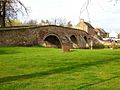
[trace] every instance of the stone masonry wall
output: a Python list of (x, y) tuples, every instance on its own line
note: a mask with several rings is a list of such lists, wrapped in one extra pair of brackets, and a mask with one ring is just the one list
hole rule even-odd
[[(71, 42), (70, 38), (73, 34), (75, 36), (78, 42), (78, 47), (82, 47), (82, 48), (86, 47), (86, 43), (88, 43), (89, 44), (92, 38), (89, 34), (84, 31), (76, 29), (64, 27), (57, 26), (51, 25), (49, 26), (37, 26), (21, 27), (5, 28), (0, 28), (0, 46), (30, 46), (39, 45), (37, 44), (42, 45), (45, 37), (51, 34), (58, 36), (63, 46), (64, 45), (68, 45), (69, 44), (70, 46)], [(87, 41), (84, 40), (85, 35), (87, 37)]]
[(0, 46), (31, 46), (35, 44), (36, 44), (36, 30), (32, 29), (32, 30), (28, 28), (27, 29), (23, 28), (18, 29), (20, 28), (14, 29), (16, 28), (12, 28), (8, 29), (0, 30)]

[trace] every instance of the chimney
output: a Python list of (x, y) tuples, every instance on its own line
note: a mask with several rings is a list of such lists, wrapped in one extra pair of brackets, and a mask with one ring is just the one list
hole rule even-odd
[(84, 19), (80, 19), (80, 22), (84, 22)]

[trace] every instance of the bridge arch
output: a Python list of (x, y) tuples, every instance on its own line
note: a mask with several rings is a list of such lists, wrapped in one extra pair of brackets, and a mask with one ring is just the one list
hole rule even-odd
[(55, 34), (48, 34), (48, 35), (44, 37), (43, 42), (43, 46), (46, 47), (58, 48), (62, 48), (62, 43), (59, 36)]
[(78, 48), (78, 41), (76, 37), (74, 36), (76, 35), (71, 35), (70, 38), (73, 44), (72, 47), (74, 48)]

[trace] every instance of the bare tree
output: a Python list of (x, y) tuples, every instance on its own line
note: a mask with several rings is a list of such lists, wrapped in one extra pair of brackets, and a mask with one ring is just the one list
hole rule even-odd
[(33, 19), (30, 20), (26, 22), (24, 22), (24, 25), (37, 25), (38, 24), (37, 20), (31, 20)]
[(0, 0), (0, 25), (1, 27), (5, 27), (6, 21), (6, 20), (9, 21), (10, 24), (11, 20), (16, 19), (17, 19), (18, 12), (19, 13), (25, 14), (24, 13), (25, 11), (28, 15), (28, 12), (26, 11), (28, 11), (26, 7), (24, 5), (20, 0)]
[(120, 1), (120, 0), (116, 0), (112, 0), (110, 1), (115, 1), (117, 3), (119, 1)]
[(71, 29), (72, 25), (70, 20), (67, 24), (67, 27), (70, 27)]
[(114, 5), (116, 5), (120, 0), (112, 0), (110, 1), (114, 1)]
[(89, 12), (88, 7), (91, 1), (92, 0), (85, 0), (85, 1), (82, 6), (80, 10), (80, 14), (79, 19), (81, 18), (82, 13), (86, 11), (87, 12), (87, 16), (89, 20), (90, 23), (90, 16)]
[[(83, 13), (84, 12), (86, 11), (88, 19), (89, 19), (89, 23), (90, 21), (91, 23), (90, 18), (89, 5), (91, 4), (92, 0), (85, 0), (80, 10), (80, 14), (79, 18), (80, 20), (81, 16)], [(120, 0), (108, 0), (108, 2), (112, 2), (115, 6)], [(97, 2), (98, 2), (98, 1), (97, 0)], [(100, 5), (100, 7), (101, 7), (101, 6)]]
[(48, 20), (40, 20), (42, 21), (38, 24), (41, 25), (51, 25), (51, 22)]
[(52, 25), (65, 26), (67, 25), (66, 20), (67, 19), (59, 18), (54, 18), (51, 20), (40, 20), (42, 21), (38, 24), (40, 25)]
[(66, 26), (66, 19), (60, 18), (54, 18), (53, 20), (52, 18), (51, 24), (61, 26)]

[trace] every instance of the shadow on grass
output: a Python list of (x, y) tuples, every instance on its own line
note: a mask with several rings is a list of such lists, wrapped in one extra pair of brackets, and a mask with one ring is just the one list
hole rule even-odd
[(74, 49), (71, 49), (70, 52), (76, 52), (78, 50)]
[(1, 49), (0, 51), (0, 55), (11, 54), (13, 54), (20, 53), (14, 50), (6, 50), (8, 49), (4, 50)]
[(84, 89), (86, 90), (86, 88), (99, 84), (107, 82), (114, 79), (120, 78), (120, 76), (115, 76), (108, 79), (102, 80), (101, 80), (97, 82), (84, 85), (76, 89), (78, 90), (79, 88), (79, 90)]
[(79, 70), (84, 71), (82, 70), (86, 70), (86, 68), (89, 68), (91, 66), (95, 66), (99, 65), (106, 64), (113, 62), (116, 62), (120, 59), (116, 59), (112, 60), (114, 59), (110, 60), (109, 59), (105, 61), (106, 60), (104, 60), (93, 62), (92, 62), (81, 64), (77, 64), (64, 67), (59, 68), (46, 71), (34, 73), (21, 75), (15, 76), (11, 76), (0, 78), (0, 83), (8, 82), (13, 81), (24, 79), (28, 79), (38, 77), (43, 77), (55, 74), (63, 73), (69, 71), (71, 71), (75, 69), (79, 68)]

